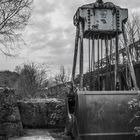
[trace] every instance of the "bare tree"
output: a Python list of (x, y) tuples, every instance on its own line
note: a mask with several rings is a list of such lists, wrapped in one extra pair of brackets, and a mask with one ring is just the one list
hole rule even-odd
[[(33, 63), (29, 63), (31, 64), (24, 64), (23, 68), (20, 69), (19, 76), (18, 87), (17, 87), (20, 92), (21, 95), (22, 93), (24, 97), (34, 97), (38, 90), (39, 90), (45, 86), (46, 86), (47, 81), (48, 82), (46, 70), (41, 65)], [(19, 72), (19, 69), (18, 70)]]
[[(130, 16), (129, 20), (127, 22), (125, 28), (126, 26), (126, 30), (128, 42), (130, 44), (134, 44), (134, 42), (140, 39), (140, 18), (137, 13), (132, 13)], [(124, 43), (122, 37), (121, 39), (121, 47), (123, 48), (124, 47)]]
[(140, 19), (137, 14), (138, 13), (133, 13), (131, 16), (131, 17), (128, 21), (126, 25), (126, 29), (127, 31), (129, 44), (134, 44), (135, 41), (139, 39), (139, 36), (140, 32), (139, 34), (140, 30), (139, 31), (140, 23)]
[(29, 17), (30, 19), (31, 11), (31, 5), (33, 1), (34, 0), (0, 0), (0, 51), (7, 55), (9, 55), (10, 50), (16, 49), (15, 48), (15, 42), (19, 40), (20, 37), (19, 30), (22, 30), (28, 23)]
[(140, 18), (137, 14), (135, 17), (136, 21), (137, 33), (138, 38), (140, 41)]
[(56, 75), (55, 75), (54, 79), (56, 84), (58, 85), (59, 84), (64, 84), (70, 80), (70, 73), (66, 71), (66, 70), (64, 66), (60, 66), (60, 72)]
[[(140, 42), (140, 16), (139, 18), (138, 13), (133, 13), (132, 15), (131, 13), (129, 20), (127, 22), (125, 28), (126, 26), (126, 30), (128, 45), (131, 45), (130, 52), (132, 56), (132, 60), (135, 61), (139, 60), (138, 59), (139, 51), (133, 48), (135, 48), (135, 42), (138, 41)], [(120, 49), (123, 49), (125, 45), (124, 41), (122, 36), (120, 36)], [(125, 62), (127, 62), (126, 54), (124, 52), (123, 57), (124, 59), (125, 57)]]

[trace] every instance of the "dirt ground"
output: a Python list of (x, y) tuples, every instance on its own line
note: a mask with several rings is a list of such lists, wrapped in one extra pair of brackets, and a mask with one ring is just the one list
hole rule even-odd
[(62, 135), (63, 132), (59, 130), (55, 129), (51, 130), (53, 129), (26, 129), (25, 131), (25, 135), (21, 137), (8, 138), (10, 139), (8, 140), (66, 140), (67, 138)]

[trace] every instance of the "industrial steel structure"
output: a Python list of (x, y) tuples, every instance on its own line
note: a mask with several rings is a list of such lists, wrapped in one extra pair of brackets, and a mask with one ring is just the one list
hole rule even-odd
[[(128, 43), (125, 28), (125, 24), (128, 18), (128, 10), (115, 5), (113, 3), (109, 2), (104, 3), (102, 0), (97, 0), (96, 2), (79, 7), (75, 15), (73, 20), (76, 27), (75, 47), (74, 54), (72, 76), (72, 89), (70, 93), (69, 93), (67, 105), (68, 107), (68, 120), (66, 130), (67, 128), (73, 139), (80, 140), (88, 140), (92, 139), (103, 140), (132, 140), (136, 138), (133, 132), (135, 126), (139, 125), (139, 120), (130, 121), (134, 115), (133, 111), (129, 110), (128, 103), (131, 99), (138, 96), (139, 90), (137, 85), (135, 73), (132, 61), (131, 54), (132, 53), (128, 47)], [(91, 78), (88, 90), (85, 91), (84, 82), (84, 47), (87, 47), (84, 43), (84, 40), (88, 40), (88, 57), (89, 78)], [(121, 81), (119, 73), (120, 73), (120, 54), (124, 52), (125, 49), (125, 55), (123, 54), (121, 59), (127, 61), (124, 81), (129, 88), (124, 88), (122, 92), (121, 88)], [(74, 89), (75, 83), (75, 74), (77, 63), (77, 59), (79, 53), (79, 83), (80, 85), (78, 90)], [(123, 36), (124, 44), (125, 47), (119, 51), (119, 37), (122, 33)], [(106, 83), (109, 86), (105, 86)]]

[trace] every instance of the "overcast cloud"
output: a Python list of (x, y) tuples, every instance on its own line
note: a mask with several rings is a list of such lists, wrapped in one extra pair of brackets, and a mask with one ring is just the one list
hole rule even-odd
[[(32, 15), (32, 16), (28, 25), (23, 33), (23, 39), (25, 40), (26, 44), (27, 45), (22, 45), (20, 50), (18, 50), (19, 56), (16, 58), (7, 58), (2, 55), (0, 57), (1, 65), (0, 69), (3, 70), (8, 69), (12, 70), (16, 67), (14, 66), (21, 64), (25, 62), (32, 61), (43, 63), (46, 63), (54, 68), (54, 67), (58, 68), (61, 65), (71, 68), (73, 56), (74, 42), (75, 32), (75, 28), (72, 20), (76, 10), (80, 6), (87, 3), (95, 2), (95, 0), (34, 0)], [(109, 0), (119, 6), (128, 8), (131, 11), (140, 11), (140, 1), (138, 0)], [(107, 2), (107, 0), (104, 1)]]

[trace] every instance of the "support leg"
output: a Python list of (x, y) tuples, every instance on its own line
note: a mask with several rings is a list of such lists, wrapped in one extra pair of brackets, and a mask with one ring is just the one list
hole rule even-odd
[(75, 77), (76, 66), (77, 60), (78, 48), (79, 34), (79, 27), (77, 27), (76, 31), (75, 44), (74, 56), (73, 63), (72, 76), (72, 83), (74, 81)]
[(118, 70), (119, 57), (118, 46), (119, 39), (118, 36), (118, 31), (116, 34), (116, 40), (115, 38), (116, 44), (116, 45), (115, 49), (116, 47), (115, 52), (115, 89), (118, 90), (120, 89), (119, 84)]
[(80, 26), (82, 27), (80, 27), (81, 31), (80, 36), (80, 64), (79, 69), (80, 67), (79, 71), (80, 75), (80, 90), (83, 90), (83, 67), (84, 69), (83, 61), (84, 57), (83, 53), (84, 55), (83, 50), (84, 52), (83, 45), (83, 26), (81, 22)]
[(135, 73), (132, 61), (131, 57), (128, 46), (127, 41), (128, 43), (127, 38), (127, 37), (125, 29), (125, 25), (123, 23), (123, 35), (125, 46), (126, 51), (128, 59), (128, 65), (131, 75), (134, 87), (135, 90), (138, 90), (138, 86), (137, 85)]

